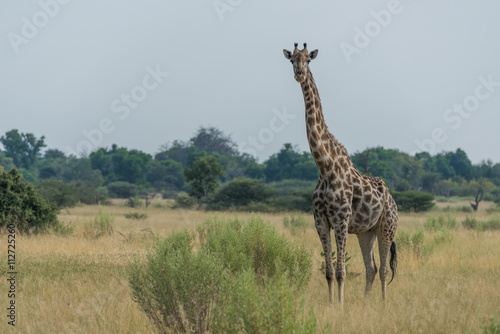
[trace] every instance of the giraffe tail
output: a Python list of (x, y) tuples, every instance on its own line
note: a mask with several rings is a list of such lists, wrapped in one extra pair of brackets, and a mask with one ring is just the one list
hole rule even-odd
[(392, 276), (391, 281), (387, 284), (389, 285), (392, 281), (393, 280), (396, 273), (398, 261), (397, 262), (396, 243), (393, 241), (390, 248), (390, 259), (389, 264), (392, 272)]

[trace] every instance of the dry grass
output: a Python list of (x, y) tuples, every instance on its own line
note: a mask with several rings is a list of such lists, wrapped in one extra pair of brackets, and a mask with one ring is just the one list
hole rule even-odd
[[(114, 235), (91, 239), (83, 237), (83, 222), (94, 216), (98, 209), (94, 206), (78, 207), (61, 212), (60, 220), (76, 225), (73, 236), (17, 236), (17, 264), (18, 268), (16, 305), (18, 314), (16, 330), (23, 333), (145, 333), (154, 332), (154, 328), (132, 299), (126, 276), (126, 265), (135, 258), (144, 256), (156, 237), (143, 230), (149, 228), (156, 236), (163, 237), (182, 228), (192, 229), (200, 222), (215, 215), (222, 219), (233, 217), (234, 213), (208, 213), (199, 211), (173, 210), (164, 202), (146, 210), (130, 209), (115, 202), (113, 206), (105, 208), (114, 215)], [(312, 215), (303, 215), (310, 224), (304, 231), (293, 235), (283, 226), (283, 218), (289, 214), (261, 214), (290, 238), (309, 247), (313, 255), (313, 274), (307, 293), (306, 308), (314, 308), (320, 327), (330, 324), (329, 332), (352, 333), (437, 333), (480, 332), (482, 320), (500, 316), (500, 301), (498, 297), (500, 270), (500, 231), (480, 232), (468, 231), (460, 227), (452, 232), (453, 240), (436, 246), (427, 258), (417, 259), (403, 252), (399, 253), (398, 273), (394, 281), (388, 288), (388, 302), (385, 307), (380, 300), (381, 293), (377, 277), (369, 302), (363, 303), (364, 268), (356, 236), (349, 235), (348, 251), (351, 256), (351, 271), (363, 274), (346, 282), (344, 313), (340, 312), (338, 305), (328, 306), (326, 282), (320, 270), (322, 259), (320, 255), (322, 249), (315, 230)], [(399, 229), (415, 230), (425, 224), (426, 214), (400, 214)], [(147, 211), (148, 218), (140, 221), (125, 218), (125, 213)], [(3, 278), (0, 284), (0, 305), (8, 305), (6, 284)], [(487, 219), (487, 203), (482, 203), (482, 209), (474, 215), (481, 219)], [(0, 332), (12, 332), (3, 316)], [(470, 213), (452, 212), (459, 222)], [(439, 203), (440, 208), (447, 205), (468, 205), (464, 203)], [(6, 264), (6, 250), (0, 255), (0, 261)], [(238, 218), (247, 219), (250, 213), (238, 213)], [(425, 232), (430, 239), (435, 232)], [(6, 246), (6, 235), (1, 243)]]

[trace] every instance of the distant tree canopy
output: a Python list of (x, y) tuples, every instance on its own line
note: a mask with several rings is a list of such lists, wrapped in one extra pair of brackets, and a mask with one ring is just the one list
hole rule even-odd
[[(219, 129), (212, 127), (200, 127), (188, 141), (177, 140), (160, 146), (158, 152), (153, 155), (137, 150), (113, 145), (109, 148), (99, 148), (83, 158), (68, 155), (57, 149), (51, 148), (45, 149), (45, 136), (38, 138), (30, 133), (22, 133), (15, 128), (0, 137), (0, 164), (6, 172), (16, 168), (24, 179), (36, 185), (40, 192), (48, 196), (53, 193), (52, 200), (62, 206), (76, 202), (88, 202), (88, 196), (74, 196), (66, 201), (56, 200), (57, 196), (79, 191), (100, 198), (107, 193), (110, 197), (139, 196), (153, 192), (161, 193), (167, 197), (172, 197), (180, 191), (203, 197), (219, 184), (224, 185), (236, 179), (246, 178), (257, 180), (261, 183), (286, 185), (287, 193), (279, 198), (288, 196), (305, 208), (310, 204), (306, 195), (314, 186), (299, 186), (304, 182), (314, 184), (318, 178), (318, 170), (310, 153), (300, 151), (290, 143), (285, 143), (280, 150), (261, 163), (253, 156), (239, 152), (237, 144)], [(500, 164), (488, 160), (473, 165), (462, 148), (451, 152), (443, 152), (433, 155), (423, 152), (412, 155), (393, 149), (374, 147), (350, 155), (354, 165), (363, 173), (383, 178), (392, 191), (421, 191), (441, 196), (475, 196), (480, 186), (484, 191), (484, 200), (500, 200)], [(216, 162), (221, 169), (215, 178), (217, 182), (210, 182), (200, 189), (193, 171), (201, 168), (193, 166), (197, 161)], [(283, 202), (282, 207), (289, 205)]]
[(20, 133), (15, 129), (6, 133), (4, 136), (0, 137), (0, 141), (5, 149), (5, 156), (13, 159), (15, 166), (19, 168), (32, 169), (41, 155), (41, 149), (46, 146), (44, 142), (45, 137), (43, 135), (39, 140), (32, 133)]

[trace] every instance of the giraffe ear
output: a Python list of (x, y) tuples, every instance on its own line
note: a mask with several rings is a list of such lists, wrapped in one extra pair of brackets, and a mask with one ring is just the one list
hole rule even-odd
[(309, 54), (309, 56), (311, 59), (312, 60), (316, 58), (318, 54), (318, 49), (316, 49), (312, 51)]
[(292, 54), (289, 50), (283, 49), (283, 53), (286, 59), (291, 59), (292, 55)]

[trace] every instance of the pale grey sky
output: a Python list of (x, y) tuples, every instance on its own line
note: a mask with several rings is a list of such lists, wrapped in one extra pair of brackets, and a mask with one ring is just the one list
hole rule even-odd
[(293, 77), (291, 64), (283, 57), (282, 48), (293, 49), (293, 42), (308, 42), (308, 50), (319, 49), (319, 55), (309, 66), (315, 77), (329, 130), (352, 152), (379, 145), (408, 152), (430, 150), (434, 153), (463, 148), (475, 164), (486, 158), (500, 163), (500, 68), (500, 5), (499, 1), (403, 0), (378, 1), (218, 0), (195, 1), (121, 0), (97, 1), (40, 0), (36, 1), (5, 1), (0, 16), (0, 76), (0, 135), (14, 128), (40, 136), (45, 135), (48, 147), (60, 149), (68, 153), (116, 144), (153, 153), (165, 142), (189, 139), (200, 126), (214, 126), (231, 135), (242, 151), (253, 153), (262, 161), (288, 141), (307, 151), (302, 92)]

